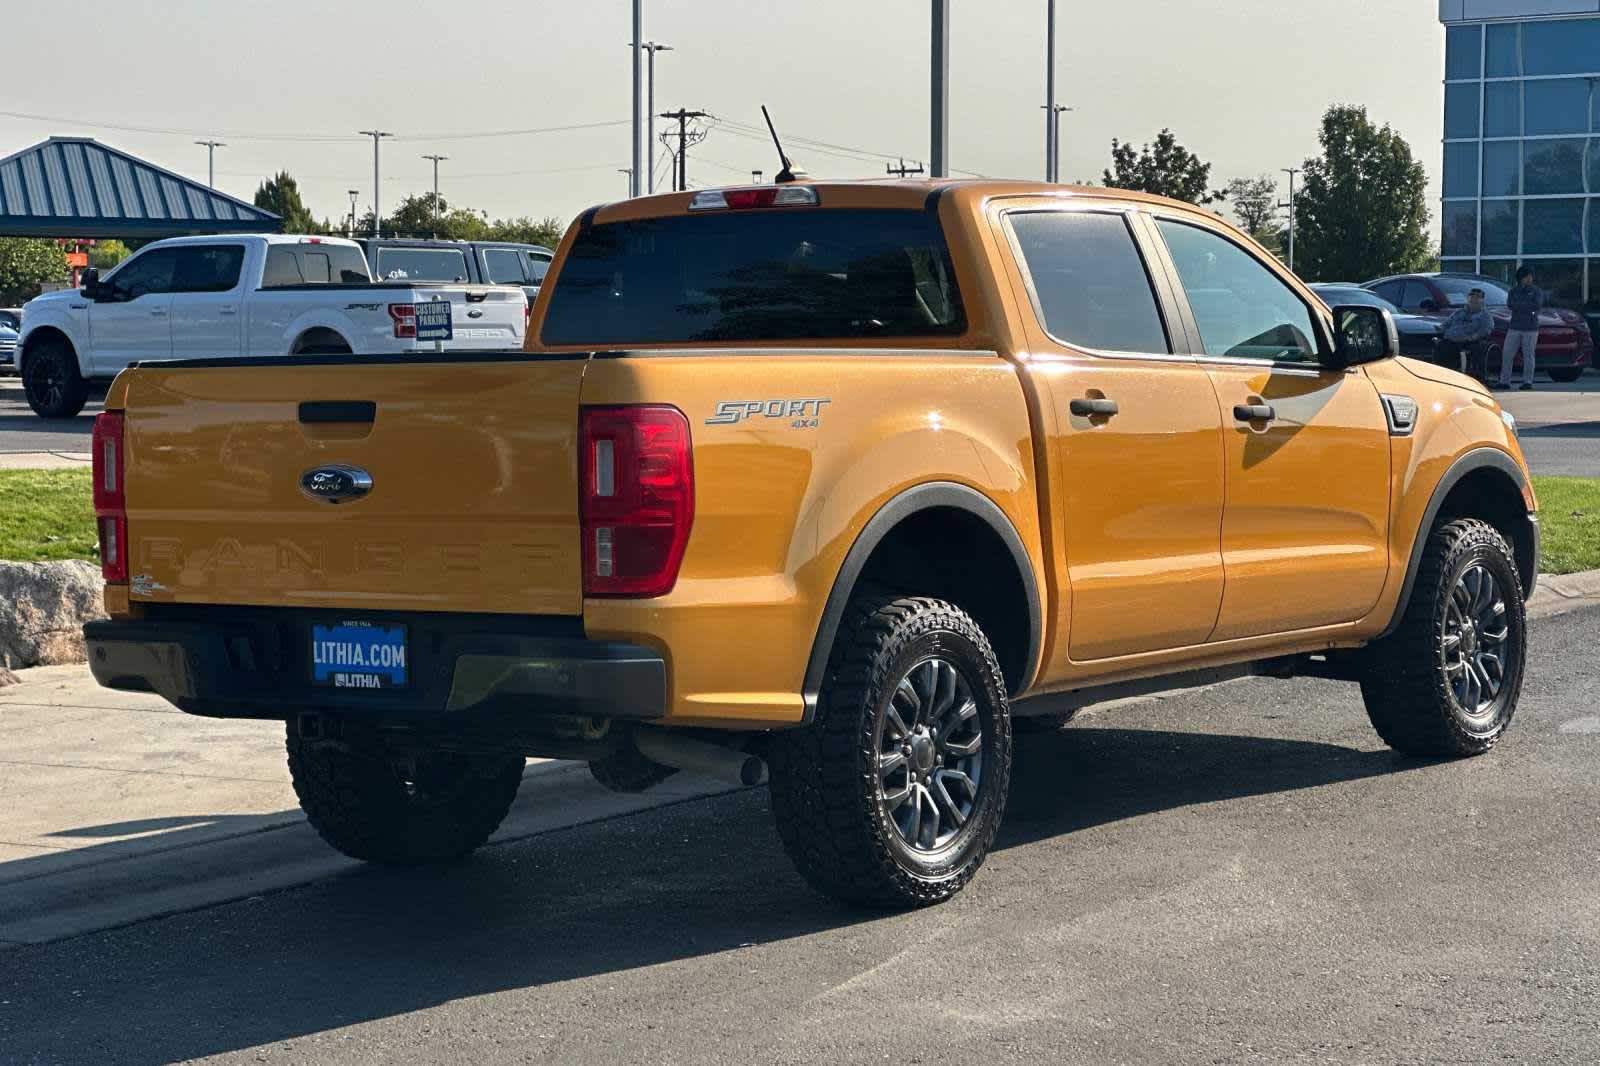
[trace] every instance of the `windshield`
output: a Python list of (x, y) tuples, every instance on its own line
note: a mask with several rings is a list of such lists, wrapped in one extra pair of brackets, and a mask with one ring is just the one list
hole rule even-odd
[(1489, 306), (1503, 306), (1507, 304), (1508, 290), (1496, 282), (1480, 278), (1459, 278), (1436, 276), (1433, 280), (1435, 284), (1445, 295), (1450, 306), (1457, 307), (1466, 305), (1468, 293), (1474, 289), (1481, 289), (1485, 295), (1485, 304)]
[(465, 253), (459, 249), (403, 248), (380, 248), (377, 253), (375, 273), (380, 280), (403, 280), (445, 282), (464, 282), (469, 281)]
[(1399, 307), (1368, 290), (1355, 288), (1313, 286), (1313, 290), (1330, 305), (1349, 304), (1378, 307), (1389, 311), (1393, 314), (1400, 314), (1404, 313)]
[(736, 212), (649, 219), (592, 226), (580, 232), (560, 270), (541, 333), (543, 343), (604, 345), (693, 341), (946, 336), (965, 330), (965, 317), (944, 237), (936, 218), (927, 212), (908, 210), (828, 210), (808, 207), (760, 212)]

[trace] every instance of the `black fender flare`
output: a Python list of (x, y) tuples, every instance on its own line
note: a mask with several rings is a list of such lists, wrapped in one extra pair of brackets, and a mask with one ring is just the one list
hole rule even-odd
[(1023, 675), (1018, 678), (1013, 696), (1029, 687), (1042, 643), (1043, 620), (1040, 596), (1029, 553), (1009, 517), (990, 498), (967, 486), (951, 482), (929, 482), (907, 489), (886, 502), (863, 527), (838, 570), (820, 621), (804, 678), (802, 691), (805, 707), (803, 725), (814, 721), (821, 688), (838, 629), (861, 574), (874, 550), (903, 519), (931, 509), (957, 509), (980, 519), (1000, 538), (1012, 557), (1026, 595), (1029, 618), (1029, 635)]
[[(1456, 459), (1441, 478), (1433, 490), (1412, 544), (1403, 585), (1391, 618), (1376, 640), (1389, 636), (1401, 623), (1410, 599), (1429, 535), (1444, 501), (1457, 484), (1468, 475), (1483, 469), (1494, 469), (1506, 475), (1520, 493), (1527, 488), (1527, 478), (1523, 470), (1510, 455), (1496, 448), (1480, 447), (1467, 452)], [(1537, 520), (1530, 515), (1531, 532), (1534, 543), (1530, 573), (1523, 575), (1526, 595), (1533, 592), (1538, 572), (1538, 545), (1539, 529)]]

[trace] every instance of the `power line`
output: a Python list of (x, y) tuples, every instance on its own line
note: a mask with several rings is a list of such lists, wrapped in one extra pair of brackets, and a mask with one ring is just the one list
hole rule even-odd
[[(690, 119), (703, 119), (709, 117), (708, 112), (698, 110), (692, 111), (681, 108), (675, 112), (663, 112), (660, 117), (667, 119), (675, 119), (678, 123), (677, 139), (678, 143), (677, 156), (677, 180), (674, 187), (680, 190), (686, 189), (688, 185), (686, 161), (687, 147), (704, 139), (705, 130), (696, 130), (691, 137), (687, 124)], [(671, 136), (669, 131), (664, 137)]]
[[(190, 137), (217, 136), (242, 141), (264, 141), (294, 143), (322, 143), (349, 142), (350, 135), (331, 133), (282, 132), (186, 129), (125, 123), (113, 123), (53, 115), (4, 110), (0, 110), (0, 116), (31, 121), (46, 122), (117, 131)], [(397, 141), (486, 139), (604, 128), (627, 124), (627, 119), (551, 126), (489, 130), (406, 134), (394, 137)]]

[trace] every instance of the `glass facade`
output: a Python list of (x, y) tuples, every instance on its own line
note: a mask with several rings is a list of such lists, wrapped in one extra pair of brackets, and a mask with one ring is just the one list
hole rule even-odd
[(1600, 305), (1600, 16), (1453, 23), (1446, 27), (1442, 229), (1443, 268), (1511, 280), (1519, 263), (1531, 264), (1553, 303), (1578, 309), (1588, 300)]

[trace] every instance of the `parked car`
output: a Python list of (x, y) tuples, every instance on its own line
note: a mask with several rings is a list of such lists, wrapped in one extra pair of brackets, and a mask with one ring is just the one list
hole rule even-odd
[(45, 294), (28, 303), (19, 348), (19, 367), (30, 407), (44, 418), (73, 417), (84, 405), (90, 380), (111, 378), (133, 362), (192, 357), (234, 359), (247, 355), (382, 355), (429, 350), (438, 342), (419, 338), (419, 306), (448, 338), (451, 350), (516, 349), (524, 339), (527, 301), (520, 288), (422, 282), (373, 282), (361, 250), (352, 240), (276, 235), (178, 237), (147, 245), (101, 279), (93, 269), (85, 273), (82, 289)]
[(15, 353), (20, 336), (21, 320), (20, 310), (0, 309), (0, 374), (15, 373)]
[(1432, 362), (1436, 356), (1436, 343), (1443, 330), (1442, 322), (1437, 317), (1408, 314), (1387, 300), (1353, 282), (1311, 283), (1310, 288), (1330, 306), (1342, 304), (1375, 306), (1389, 311), (1397, 329), (1400, 345), (1400, 354)]
[(374, 277), (380, 280), (410, 280), (488, 284), (513, 284), (523, 288), (531, 309), (554, 253), (545, 246), (504, 242), (469, 242), (427, 239), (393, 238), (364, 238), (359, 240), (366, 255)]
[[(368, 862), (453, 862), (488, 840), (514, 800), (528, 754), (585, 760), (601, 785), (637, 793), (686, 768), (752, 786), (769, 771), (778, 838), (818, 890), (859, 903), (910, 908), (946, 900), (971, 880), (1000, 831), (1011, 771), (1014, 718), (1052, 724), (1083, 705), (1251, 673), (1358, 681), (1370, 720), (1389, 747), (1418, 756), (1484, 754), (1512, 723), (1527, 661), (1524, 598), (1539, 573), (1536, 504), (1513, 421), (1478, 382), (1396, 354), (1384, 309), (1325, 304), (1256, 244), (1203, 208), (1119, 190), (968, 181), (796, 184), (676, 193), (597, 208), (576, 225), (537, 306), (526, 353), (481, 363), (421, 354), (386, 374), (359, 365), (261, 360), (152, 364), (120, 375), (95, 426), (94, 475), (108, 618), (85, 626), (90, 670), (108, 687), (158, 693), (189, 714), (284, 721), (290, 771), (310, 824), (333, 846)], [(359, 400), (338, 433), (304, 426), (308, 399)], [(539, 890), (559, 895), (563, 876), (550, 869)]]
[[(1443, 320), (1456, 308), (1465, 305), (1469, 290), (1480, 287), (1485, 293), (1485, 304), (1495, 321), (1495, 330), (1489, 341), (1487, 368), (1490, 375), (1499, 373), (1501, 352), (1511, 315), (1506, 305), (1508, 290), (1504, 283), (1488, 277), (1465, 273), (1442, 272), (1398, 275), (1366, 282), (1363, 286), (1409, 313)], [(1558, 382), (1576, 381), (1595, 360), (1595, 344), (1588, 324), (1581, 314), (1565, 309), (1548, 308), (1541, 313), (1536, 367)], [(1519, 354), (1514, 367), (1522, 366)]]

